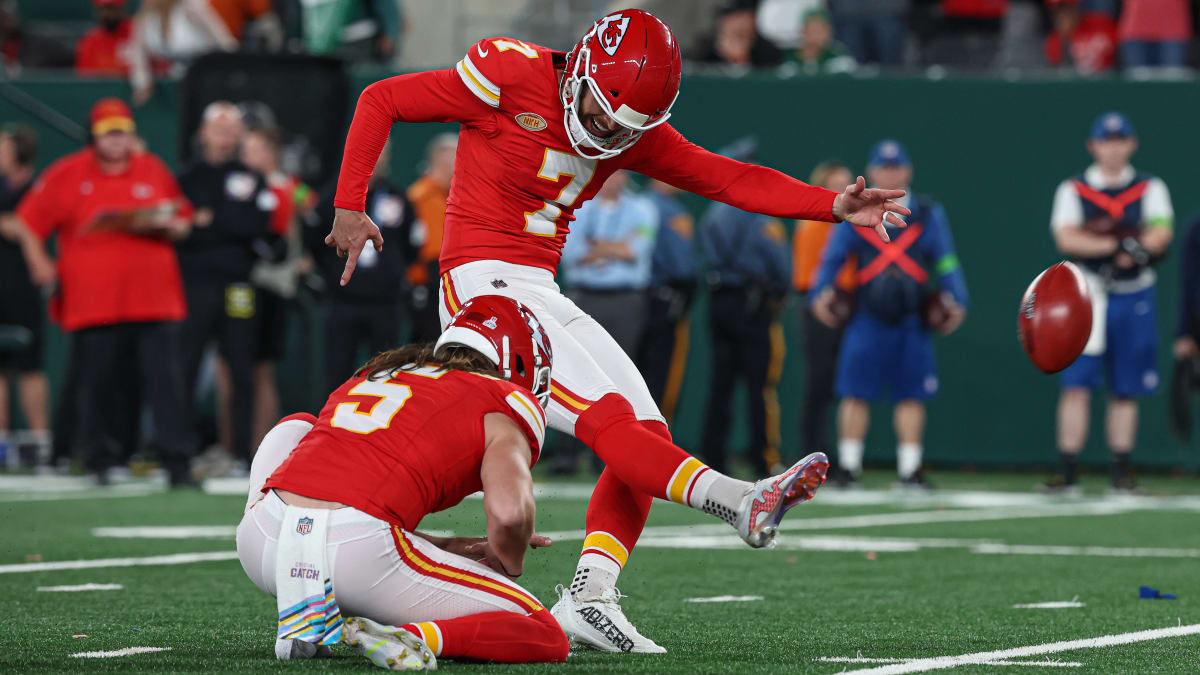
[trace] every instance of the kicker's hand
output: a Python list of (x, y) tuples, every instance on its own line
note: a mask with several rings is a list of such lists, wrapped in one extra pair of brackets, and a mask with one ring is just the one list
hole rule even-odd
[(348, 258), (339, 285), (346, 286), (356, 267), (358, 258), (365, 244), (370, 240), (377, 251), (381, 251), (383, 246), (383, 238), (379, 228), (364, 212), (337, 208), (331, 231), (325, 238), (325, 244), (336, 248), (338, 256)]
[(866, 187), (864, 178), (859, 176), (856, 182), (848, 186), (835, 198), (833, 206), (833, 216), (840, 221), (845, 221), (857, 226), (873, 228), (881, 239), (885, 242), (891, 241), (885, 229), (885, 222), (902, 228), (907, 225), (901, 217), (911, 215), (911, 211), (893, 200), (901, 198), (906, 194), (904, 190), (886, 190)]

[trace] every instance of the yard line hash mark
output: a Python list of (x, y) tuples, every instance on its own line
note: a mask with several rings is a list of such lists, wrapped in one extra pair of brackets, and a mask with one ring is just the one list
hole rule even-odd
[(39, 586), (36, 590), (40, 592), (70, 592), (93, 591), (123, 590), (124, 586), (120, 584), (106, 584), (86, 583), (88, 584), (72, 585), (46, 586)]
[(94, 651), (74, 653), (69, 655), (72, 658), (110, 658), (127, 656), (137, 654), (169, 651), (173, 648), (167, 647), (130, 647), (122, 649), (109, 651)]

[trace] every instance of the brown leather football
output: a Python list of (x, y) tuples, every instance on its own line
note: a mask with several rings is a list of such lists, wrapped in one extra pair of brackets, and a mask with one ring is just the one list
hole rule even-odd
[(1084, 275), (1076, 265), (1063, 261), (1045, 270), (1029, 285), (1021, 301), (1018, 318), (1018, 334), (1020, 342), (1034, 365), (1045, 373), (1054, 373), (1063, 370), (1080, 356), (1091, 334), (1093, 317), (1091, 296)]

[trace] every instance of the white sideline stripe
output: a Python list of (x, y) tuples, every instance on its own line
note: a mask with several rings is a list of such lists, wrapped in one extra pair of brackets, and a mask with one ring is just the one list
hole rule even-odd
[(105, 538), (139, 538), (162, 539), (217, 538), (227, 539), (236, 536), (236, 526), (218, 525), (220, 526), (139, 526), (105, 527), (92, 528), (91, 536)]
[(197, 562), (225, 561), (238, 559), (236, 551), (219, 551), (215, 552), (185, 553), (144, 557), (111, 558), (103, 559), (41, 562), (0, 565), (0, 574), (101, 568), (189, 564)]
[(1014, 604), (1011, 608), (1026, 609), (1050, 609), (1073, 608), (1080, 608), (1086, 606), (1086, 603), (1075, 601), (1052, 601), (1048, 602), (1021, 604)]
[(1123, 548), (1092, 546), (1053, 546), (1013, 545), (988, 543), (978, 545), (972, 548), (972, 553), (985, 554), (1080, 556), (1105, 557), (1149, 557), (1172, 558), (1200, 558), (1200, 549), (1148, 548)]
[(687, 598), (684, 602), (699, 603), (713, 603), (736, 602), (748, 602), (762, 600), (764, 596), (752, 595), (742, 596), (724, 595), (722, 596)]
[[(1020, 661), (999, 660), (986, 662), (980, 665), (995, 666), (1025, 666), (1048, 667), (1080, 667), (1085, 665), (1081, 662), (1059, 661)], [(855, 657), (819, 657), (816, 661), (835, 663), (878, 663), (887, 664), (908, 663), (918, 660), (914, 659)]]
[(129, 647), (118, 650), (108, 651), (95, 651), (74, 653), (69, 655), (72, 658), (109, 658), (120, 657), (137, 654), (169, 651), (173, 648), (167, 647)]
[[(236, 535), (236, 526), (126, 526), (93, 528), (91, 532), (92, 536), (102, 538), (178, 539), (210, 538), (215, 539), (233, 539)], [(451, 530), (422, 530), (423, 533), (433, 536), (452, 537), (455, 533)]]
[(1200, 634), (1200, 623), (1182, 626), (1133, 632), (1000, 650), (914, 660), (905, 663), (860, 670), (854, 672), (882, 675), (894, 675), (952, 668), (960, 665), (975, 664), (986, 664), (999, 660), (1065, 652), (1093, 648), (1108, 647), (1181, 636)]
[(46, 586), (39, 586), (36, 590), (40, 592), (71, 592), (90, 591), (113, 590), (123, 590), (124, 586), (120, 584), (106, 584), (86, 583), (88, 584), (74, 585)]

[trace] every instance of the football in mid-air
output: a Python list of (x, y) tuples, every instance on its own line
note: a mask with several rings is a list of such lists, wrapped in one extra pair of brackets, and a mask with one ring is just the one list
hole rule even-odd
[(1018, 333), (1021, 344), (1036, 367), (1047, 373), (1056, 373), (1066, 368), (1079, 357), (1087, 343), (1092, 329), (1093, 316), (1092, 303), (1086, 280), (1078, 267), (1071, 262), (1061, 262), (1040, 273), (1028, 287), (1021, 301), (1018, 319)]

